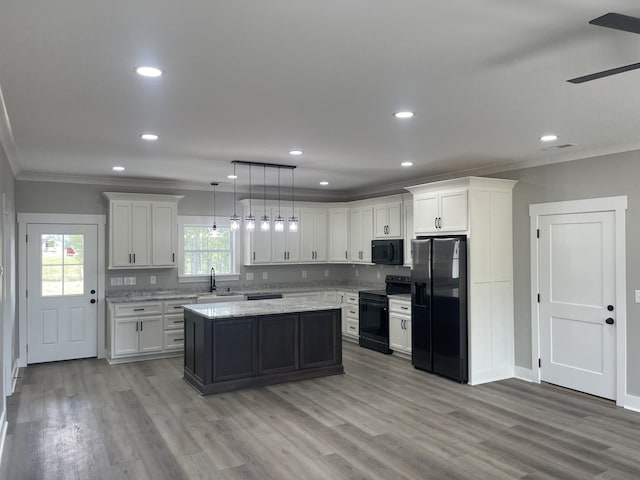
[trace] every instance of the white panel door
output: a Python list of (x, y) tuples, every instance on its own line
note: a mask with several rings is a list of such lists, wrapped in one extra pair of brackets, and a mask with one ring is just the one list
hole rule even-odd
[(598, 396), (612, 399), (616, 397), (615, 252), (615, 229), (613, 212), (596, 212), (592, 213), (541, 216), (539, 221), (540, 237), (538, 242), (540, 286), (540, 332), (541, 380)]
[(27, 248), (27, 281), (28, 363), (35, 363), (97, 356), (97, 268), (98, 260), (97, 225), (75, 225), (29, 224)]

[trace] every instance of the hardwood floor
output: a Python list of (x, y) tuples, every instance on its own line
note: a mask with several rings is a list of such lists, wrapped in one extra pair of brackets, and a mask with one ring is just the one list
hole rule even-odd
[(260, 479), (269, 480), (298, 479), (572, 479), (640, 479), (640, 414), (617, 408), (612, 403), (551, 387), (510, 380), (474, 387), (459, 384), (413, 369), (409, 362), (345, 343), (343, 354), (346, 374), (201, 398), (182, 379), (182, 358), (112, 366), (101, 360), (81, 360), (38, 365), (25, 369), (16, 393), (8, 399), (9, 429), (0, 475), (1, 479)]

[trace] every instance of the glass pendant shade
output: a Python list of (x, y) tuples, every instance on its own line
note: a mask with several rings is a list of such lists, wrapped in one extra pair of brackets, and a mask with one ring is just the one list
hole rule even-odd
[(263, 215), (261, 218), (261, 231), (269, 231), (270, 229), (270, 225), (269, 218), (267, 215)]
[(245, 225), (246, 231), (254, 231), (255, 229), (255, 216), (251, 215), (246, 216), (245, 219)]
[(297, 232), (298, 230), (298, 217), (294, 216), (290, 216), (288, 220), (289, 226), (289, 231), (292, 232)]
[(230, 217), (230, 226), (231, 230), (235, 231), (239, 229), (240, 225), (240, 221), (241, 221), (240, 217), (235, 214)]
[(284, 230), (284, 219), (282, 216), (278, 215), (274, 220), (274, 231), (279, 232), (283, 232)]

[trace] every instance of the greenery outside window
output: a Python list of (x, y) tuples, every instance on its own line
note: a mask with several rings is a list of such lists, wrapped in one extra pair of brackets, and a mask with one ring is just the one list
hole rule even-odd
[(215, 270), (217, 279), (239, 279), (238, 250), (238, 245), (235, 232), (231, 231), (229, 225), (222, 222), (217, 222), (217, 230), (215, 235), (212, 230), (213, 217), (178, 216), (179, 231), (179, 278), (181, 282), (191, 281), (195, 282), (202, 281), (209, 277), (212, 266)]

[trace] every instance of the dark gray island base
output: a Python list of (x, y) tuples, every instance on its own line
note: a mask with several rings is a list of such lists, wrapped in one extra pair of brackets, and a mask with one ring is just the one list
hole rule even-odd
[[(330, 304), (315, 302), (315, 308), (305, 311), (311, 304), (295, 304), (281, 300), (265, 300), (261, 301), (210, 305), (207, 311), (207, 305), (194, 305), (185, 307), (184, 342), (184, 379), (203, 395), (215, 394), (250, 387), (254, 387), (344, 373), (342, 362), (341, 323), (341, 310)], [(254, 311), (260, 302), (264, 302), (264, 312), (277, 311), (286, 313), (247, 314), (242, 304), (250, 303)], [(234, 310), (226, 306), (238, 306)]]

